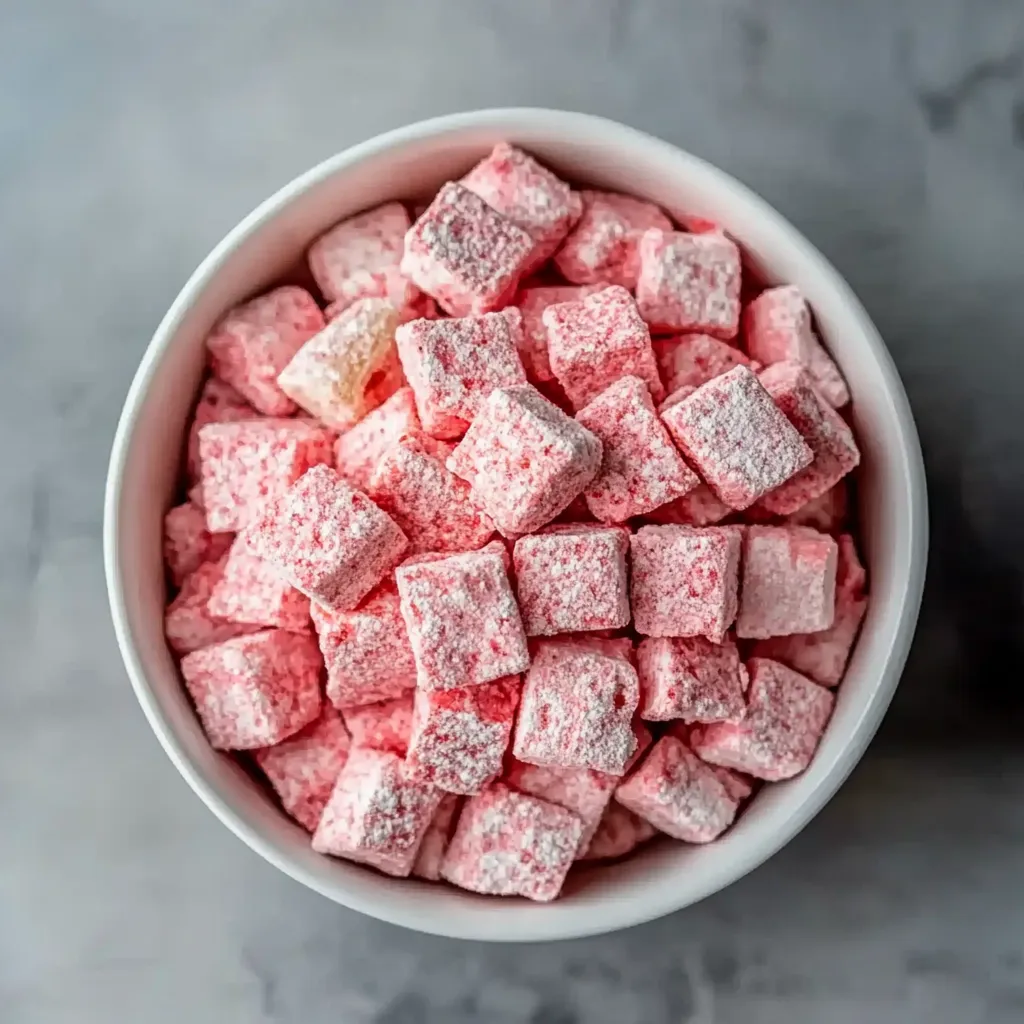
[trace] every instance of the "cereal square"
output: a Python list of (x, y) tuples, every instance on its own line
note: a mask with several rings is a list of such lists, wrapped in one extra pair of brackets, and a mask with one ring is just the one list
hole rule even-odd
[(583, 214), (555, 257), (555, 264), (566, 280), (578, 284), (599, 284), (618, 285), (631, 290), (636, 287), (639, 268), (639, 241), (645, 231), (652, 227), (671, 232), (672, 224), (668, 217), (654, 204), (622, 194), (585, 190), (580, 193), (583, 201)]
[(355, 487), (365, 491), (376, 467), (387, 450), (402, 434), (419, 431), (420, 425), (412, 389), (406, 386), (401, 388), (381, 405), (370, 412), (354, 426), (339, 437), (334, 449), (336, 471)]
[(750, 526), (744, 531), (742, 580), (736, 628), (737, 637), (754, 639), (815, 632), (830, 628), (834, 619), (838, 548), (835, 539), (808, 528), (792, 527)]
[(169, 645), (176, 654), (181, 655), (248, 633), (254, 632), (260, 627), (219, 619), (211, 614), (208, 606), (211, 593), (223, 574), (224, 555), (219, 561), (206, 561), (183, 580), (180, 591), (167, 608), (165, 614), (165, 634)]
[(647, 326), (639, 315), (635, 301), (626, 289), (616, 286), (601, 290), (578, 301), (551, 305), (541, 314), (548, 340), (548, 352), (551, 369), (577, 411), (624, 375), (631, 374), (646, 381), (655, 401), (661, 401), (665, 393), (658, 371)]
[(526, 639), (502, 557), (492, 550), (446, 556), (436, 560), (412, 562), (399, 567), (395, 573), (403, 615), (416, 662), (418, 685), (425, 689), (454, 689), (483, 683), (524, 671), (529, 663)]
[(530, 266), (536, 250), (536, 243), (530, 234), (499, 213), (473, 192), (455, 181), (442, 186), (432, 202), (407, 233), (401, 271), (453, 316), (458, 317), (480, 314), (499, 309), (513, 294), (520, 278)]
[(759, 374), (759, 379), (783, 413), (800, 434), (815, 456), (812, 463), (761, 499), (761, 507), (777, 515), (789, 515), (828, 491), (860, 463), (860, 453), (851, 429), (815, 386), (809, 373), (799, 363), (776, 363)]
[(352, 747), (364, 747), (391, 752), (402, 758), (406, 757), (410, 739), (414, 708), (412, 691), (408, 690), (397, 697), (382, 701), (343, 709), (342, 714), (352, 738)]
[(404, 383), (394, 339), (399, 316), (394, 306), (384, 299), (368, 298), (358, 300), (302, 346), (278, 376), (279, 387), (299, 406), (333, 429), (348, 430)]
[(739, 723), (718, 723), (695, 727), (690, 734), (690, 741), (696, 753), (705, 761), (770, 781), (782, 780), (797, 775), (807, 767), (817, 748), (833, 708), (834, 698), (831, 692), (778, 662), (762, 658), (751, 658), (747, 664), (750, 680), (746, 713)]
[(349, 753), (350, 737), (337, 711), (328, 705), (324, 707), (319, 718), (276, 746), (254, 750), (254, 758), (277, 794), (285, 811), (311, 833), (315, 831), (321, 815)]
[(519, 697), (520, 681), (518, 676), (510, 676), (496, 681), (469, 687), (443, 690), (416, 690), (407, 761), (411, 777), (452, 793), (468, 795), (478, 793), (501, 772), (502, 760), (508, 745)]
[(581, 197), (564, 182), (522, 150), (502, 141), (462, 179), (461, 184), (476, 194), (506, 218), (530, 234), (534, 241), (534, 250), (525, 272), (537, 267), (551, 257), (582, 213), (583, 205)]
[(570, 302), (577, 302), (602, 289), (598, 286), (577, 286), (554, 285), (523, 287), (516, 296), (515, 303), (522, 315), (523, 334), (519, 353), (528, 378), (533, 383), (547, 383), (555, 380), (548, 354), (547, 333), (543, 323), (543, 313), (549, 306)]
[(617, 801), (661, 831), (677, 839), (693, 843), (707, 843), (718, 837), (735, 819), (739, 803), (714, 767), (705, 763), (678, 738), (667, 734), (658, 740), (639, 766), (617, 790), (615, 796)]
[(290, 583), (312, 599), (338, 612), (354, 608), (398, 562), (407, 547), (407, 539), (397, 524), (362, 493), (351, 488), (329, 466), (316, 465), (279, 498), (264, 507), (245, 535), (257, 554), (272, 564)]
[(173, 584), (180, 587), (184, 579), (198, 568), (204, 561), (218, 561), (230, 545), (233, 538), (231, 534), (211, 534), (207, 531), (205, 512), (190, 501), (170, 509), (164, 517), (164, 535), (163, 546), (164, 560)]
[(744, 316), (744, 330), (747, 350), (751, 357), (766, 365), (787, 361), (797, 362), (805, 366), (821, 392), (833, 407), (840, 408), (850, 401), (849, 391), (840, 371), (815, 335), (810, 309), (806, 300), (797, 287), (788, 285), (767, 289), (747, 306)]
[(713, 644), (702, 636), (684, 637), (648, 637), (641, 641), (637, 650), (637, 666), (641, 693), (639, 715), (649, 721), (681, 720), (688, 723), (736, 720), (743, 714), (748, 678), (735, 644), (728, 638), (721, 644)]
[(647, 513), (646, 518), (655, 523), (666, 525), (688, 525), (700, 527), (713, 525), (733, 514), (734, 510), (719, 500), (712, 489), (706, 483), (701, 483), (686, 494)]
[(198, 480), (200, 475), (199, 436), (200, 429), (210, 423), (239, 421), (259, 418), (259, 414), (234, 388), (215, 377), (210, 377), (205, 381), (190, 424), (187, 451), (187, 478), (190, 483)]
[(601, 463), (601, 442), (529, 385), (495, 390), (446, 464), (450, 470), (471, 484), (471, 500), (485, 511), (504, 535), (511, 536), (533, 532), (562, 512), (595, 476)]
[(727, 340), (738, 334), (740, 313), (741, 259), (738, 247), (723, 234), (713, 233), (696, 234), (652, 229), (644, 233), (639, 245), (640, 266), (636, 289), (636, 301), (641, 315), (654, 332), (685, 332), (704, 333)]
[(424, 552), (452, 552), (478, 549), (486, 543), (494, 533), (494, 523), (471, 501), (469, 484), (446, 469), (445, 462), (453, 447), (419, 432), (403, 436), (384, 454), (377, 466), (367, 491), (370, 497), (399, 524), (409, 540), (408, 555)]
[(550, 527), (544, 533), (518, 538), (513, 555), (519, 605), (526, 634), (530, 636), (619, 628), (628, 625), (630, 617), (627, 583), (626, 555), (629, 545), (629, 533), (623, 528), (582, 524)]
[(454, 794), (445, 793), (442, 798), (421, 843), (411, 872), (413, 876), (436, 882), (440, 878), (440, 870), (444, 855), (450, 842), (462, 804), (462, 798)]
[(621, 776), (638, 743), (630, 724), (639, 701), (639, 686), (636, 671), (625, 659), (600, 653), (592, 648), (568, 640), (540, 642), (525, 678), (512, 751), (519, 760), (539, 765), (588, 768)]
[(405, 877), (410, 874), (420, 845), (430, 825), (441, 799), (441, 791), (413, 782), (409, 777), (404, 763), (395, 753), (354, 746), (337, 779), (312, 841), (313, 850), (370, 865), (389, 875)]
[(732, 527), (697, 528), (669, 525), (642, 527), (631, 539), (632, 570), (631, 601), (636, 631), (646, 636), (677, 637), (703, 636), (714, 643), (721, 643), (737, 612), (738, 576), (742, 543), (740, 530)]
[(576, 853), (583, 827), (579, 819), (564, 808), (512, 790), (496, 782), (482, 793), (466, 801), (441, 866), (441, 877), (458, 886), (475, 892), (496, 895), (517, 895), (540, 901), (550, 901), (558, 895)]
[(604, 447), (601, 470), (584, 492), (585, 501), (594, 517), (606, 523), (620, 523), (678, 498), (699, 485), (700, 480), (684, 462), (657, 414), (646, 383), (638, 377), (625, 376), (590, 401), (576, 416), (576, 420), (598, 437)]
[(657, 834), (657, 830), (652, 825), (613, 800), (608, 806), (592, 838), (578, 858), (583, 861), (616, 859), (625, 856)]
[(738, 365), (750, 366), (751, 362), (739, 349), (728, 343), (706, 334), (685, 334), (664, 338), (655, 338), (652, 343), (659, 371), (666, 390), (671, 394), (684, 387), (696, 388)]
[(406, 375), (415, 395), (419, 416), (425, 431), (442, 440), (460, 437), (477, 415), (491, 392), (497, 388), (526, 383), (526, 377), (518, 353), (522, 340), (522, 323), (519, 311), (511, 308), (495, 313), (434, 321), (418, 320), (402, 325), (396, 333), (400, 358)]
[(278, 386), (277, 377), (303, 344), (324, 327), (324, 318), (314, 299), (304, 289), (294, 286), (284, 286), (249, 301), (228, 312), (214, 328), (206, 342), (213, 374), (233, 387), (259, 412), (271, 416), (287, 416), (295, 411), (296, 405)]
[(317, 718), (320, 711), (320, 692), (319, 683), (322, 661), (314, 640), (307, 634), (271, 629), (244, 636), (239, 636), (188, 654), (181, 661), (181, 672), (212, 747), (222, 750), (252, 749), (273, 745), (292, 735)]
[(662, 419), (676, 443), (723, 502), (738, 510), (746, 509), (759, 498), (792, 477), (813, 461), (813, 453), (749, 368), (740, 365), (703, 385), (685, 400), (663, 412)]
[(333, 440), (328, 430), (306, 422), (289, 419), (263, 419), (240, 422), (208, 424), (199, 432), (202, 496), (208, 527), (211, 533), (236, 532), (246, 526), (260, 510), (265, 502), (282, 494), (311, 467), (331, 461)]

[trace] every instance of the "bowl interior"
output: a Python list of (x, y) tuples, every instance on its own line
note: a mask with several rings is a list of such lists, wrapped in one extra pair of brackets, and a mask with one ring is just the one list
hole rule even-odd
[[(508, 940), (563, 937), (604, 931), (644, 921), (700, 899), (752, 869), (791, 838), (823, 805), (857, 761), (885, 711), (905, 659), (919, 604), (925, 561), (924, 481), (917, 438), (902, 386), (873, 325), (844, 282), (818, 252), (766, 204), (726, 175), (665, 143), (603, 119), (546, 111), (494, 111), (446, 118), (390, 133), (338, 156), (286, 187), (238, 226), (198, 269), (161, 324), (132, 387), (116, 440), (109, 481), (106, 532), (108, 571), (114, 617), (129, 672), (151, 724), (175, 763), (206, 803), (245, 841), (288, 874), (337, 901), (389, 921), (445, 935)], [(282, 279), (302, 280), (302, 252), (315, 235), (345, 216), (392, 198), (420, 199), (463, 172), (501, 138), (516, 142), (575, 183), (626, 191), (656, 201), (673, 214), (692, 213), (720, 221), (742, 245), (746, 256), (768, 282), (794, 282), (809, 296), (826, 343), (841, 366), (854, 397), (854, 419), (864, 458), (858, 488), (865, 555), (871, 576), (873, 601), (826, 735), (811, 767), (795, 780), (765, 788), (729, 833), (708, 848), (658, 841), (623, 863), (591, 867), (574, 874), (564, 897), (549, 906), (480, 897), (428, 883), (394, 879), (312, 853), (306, 833), (288, 821), (236, 762), (211, 750), (189, 705), (163, 636), (164, 579), (161, 558), (161, 516), (175, 497), (184, 430), (202, 374), (204, 336), (224, 309)]]

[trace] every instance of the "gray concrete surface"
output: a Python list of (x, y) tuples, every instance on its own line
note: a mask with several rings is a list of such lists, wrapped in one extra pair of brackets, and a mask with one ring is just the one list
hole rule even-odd
[[(1024, 4), (1021, 0), (631, 0), (347, 2), (343, 0), (0, 0), (0, 522), (3, 682), (0, 692), (0, 1019), (6, 1024), (425, 1022), (788, 1024), (1009, 1024), (1024, 1019), (1024, 748), (1021, 737), (1021, 525), (1024, 482), (1020, 355), (1024, 299)], [(550, 947), (490, 948), (418, 937), (335, 908), (284, 878), (231, 837), (185, 788), (151, 736), (131, 696), (108, 625), (100, 566), (101, 484), (116, 415), (147, 338), (186, 275), (230, 225), (290, 176), (364, 136), (426, 115), (502, 103), (562, 106), (607, 114), (664, 136), (724, 166), (772, 200), (838, 264), (876, 317), (903, 374), (926, 442), (936, 539), (926, 610), (910, 668), (878, 741), (838, 798), (792, 845), (754, 875), (698, 907), (628, 933)]]

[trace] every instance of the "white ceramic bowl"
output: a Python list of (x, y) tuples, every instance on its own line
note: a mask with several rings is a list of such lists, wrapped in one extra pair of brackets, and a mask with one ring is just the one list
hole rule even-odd
[[(568, 112), (515, 109), (472, 112), (426, 121), (382, 135), (342, 152), (284, 187), (232, 230), (193, 274), (158, 327), (130, 389), (114, 443), (106, 494), (105, 555), (110, 604), (123, 659), (145, 714), (172, 761), (206, 805), (249, 846), (290, 876), (343, 905), (393, 923), (448, 936), (504, 941), (564, 938), (604, 932), (650, 920), (698, 901), (746, 874), (782, 847), (822, 808), (862, 755), (895, 690), (914, 631), (925, 574), (927, 536), (925, 480), (918, 438), (903, 387), (878, 332), (846, 283), (820, 253), (772, 208), (729, 176), (669, 144), (605, 119)], [(347, 215), (390, 199), (428, 197), (442, 182), (460, 175), (502, 138), (520, 145), (572, 181), (648, 197), (674, 214), (699, 214), (724, 224), (769, 281), (795, 283), (809, 297), (826, 341), (848, 379), (863, 458), (859, 494), (864, 549), (870, 572), (872, 603), (832, 719), (812, 766), (799, 778), (765, 788), (726, 836), (707, 847), (657, 841), (623, 863), (588, 868), (570, 882), (563, 897), (549, 905), (476, 896), (446, 886), (392, 878), (312, 852), (307, 835), (287, 819), (231, 759), (210, 749), (189, 703), (163, 636), (164, 577), (161, 559), (161, 520), (175, 490), (185, 425), (203, 372), (203, 338), (221, 312), (299, 267), (307, 244), (320, 232)]]

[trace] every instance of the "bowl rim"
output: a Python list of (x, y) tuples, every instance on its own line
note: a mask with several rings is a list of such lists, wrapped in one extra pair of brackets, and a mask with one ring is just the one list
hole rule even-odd
[[(920, 442), (909, 401), (891, 356), (868, 313), (835, 267), (802, 233), (765, 200), (728, 173), (676, 145), (613, 120), (589, 114), (548, 108), (499, 107), (442, 115), (390, 130), (344, 149), (283, 185), (228, 231), (187, 279), (150, 339), (128, 391), (113, 440), (105, 488), (103, 539), (106, 586), (117, 642), (137, 700), (168, 757), (195, 793), (236, 836), (286, 875), (334, 901), (386, 922), (441, 936), (494, 941), (530, 941), (584, 937), (638, 925), (693, 904), (737, 881), (773, 856), (806, 826), (833, 796), (861, 758), (889, 706), (910, 650), (923, 594), (928, 548), (927, 488)], [(653, 149), (689, 164), (696, 173), (713, 176), (757, 210), (758, 216), (789, 236), (789, 242), (805, 260), (813, 261), (838, 293), (883, 375), (900, 429), (908, 473), (910, 543), (902, 609), (892, 645), (877, 674), (881, 682), (824, 777), (768, 841), (732, 856), (730, 869), (711, 876), (700, 890), (679, 899), (665, 892), (657, 899), (608, 901), (607, 906), (553, 918), (538, 913), (525, 923), (518, 916), (514, 929), (503, 928), (501, 913), (460, 915), (455, 925), (442, 915), (407, 912), (356, 888), (325, 884), (281, 852), (214, 790), (188, 755), (158, 703), (131, 630), (119, 542), (122, 487), (133, 435), (153, 381), (186, 313), (220, 270), (222, 263), (255, 232), (312, 187), (372, 157), (460, 129), (508, 129), (515, 124), (616, 134), (626, 144)]]

